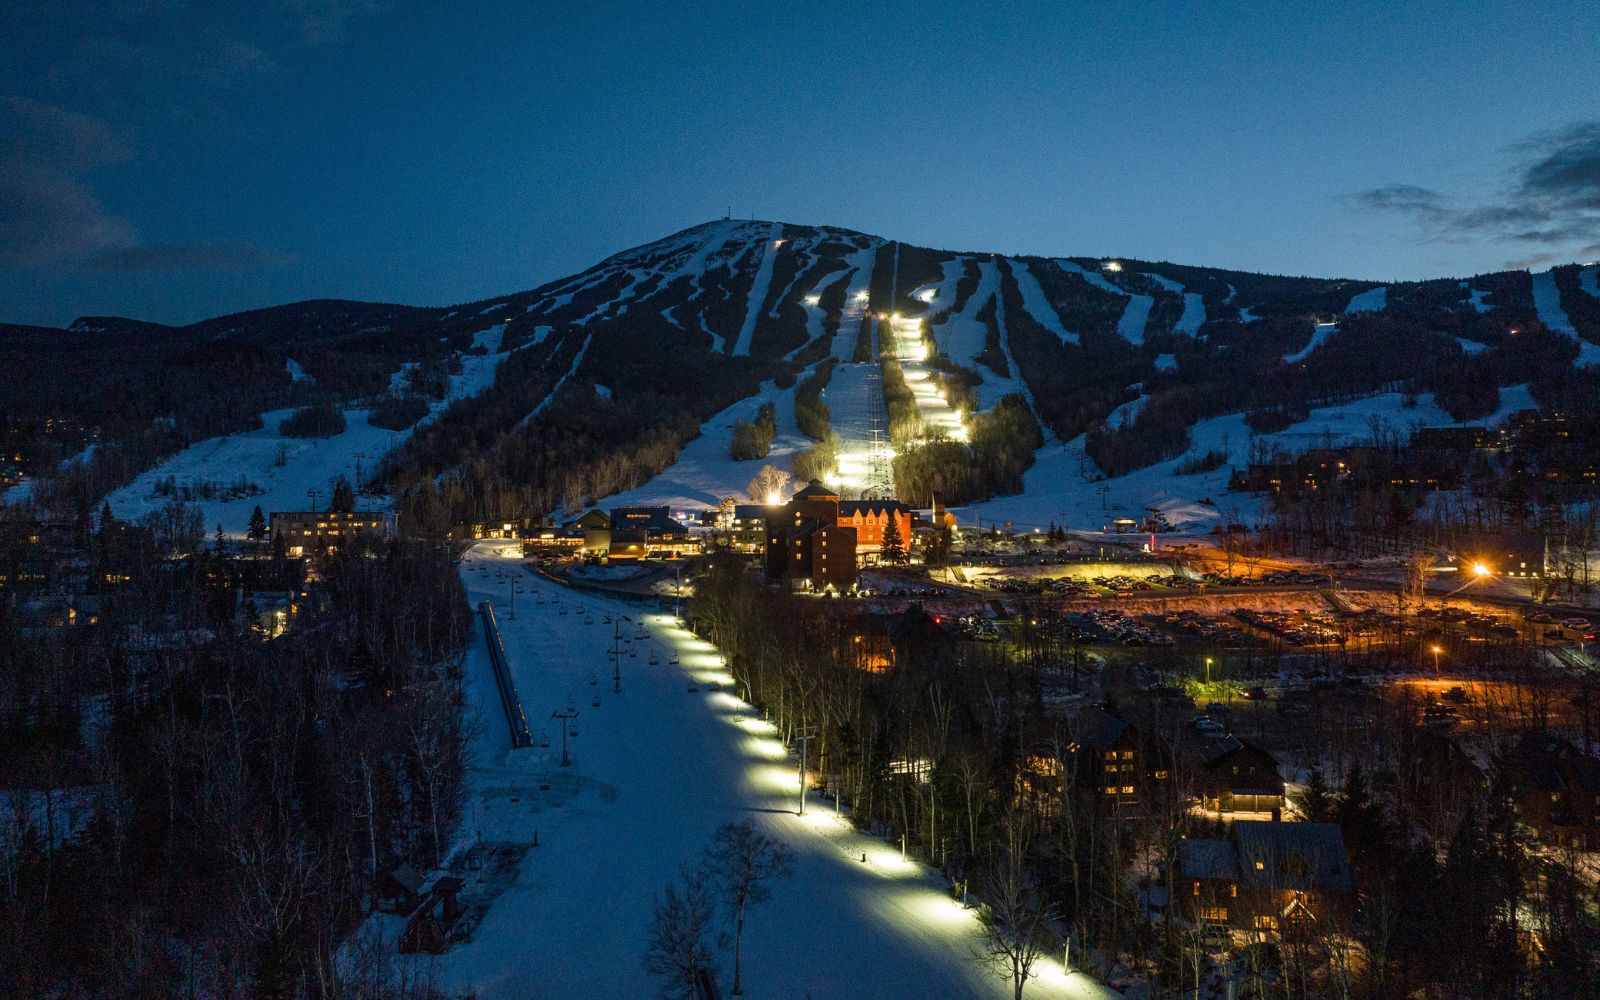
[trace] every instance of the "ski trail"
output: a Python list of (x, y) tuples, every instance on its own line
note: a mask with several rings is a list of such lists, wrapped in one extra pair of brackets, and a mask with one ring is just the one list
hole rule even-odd
[(747, 299), (747, 310), (745, 319), (731, 352), (732, 356), (748, 356), (752, 339), (770, 284), (780, 242), (781, 224), (775, 223), (770, 226), (762, 248), (762, 257)]

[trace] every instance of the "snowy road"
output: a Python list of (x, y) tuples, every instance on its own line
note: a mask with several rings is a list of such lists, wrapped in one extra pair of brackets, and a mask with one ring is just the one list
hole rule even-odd
[[(496, 604), (516, 683), (535, 731), (546, 726), (552, 749), (509, 750), (480, 636), (470, 655), (468, 676), (474, 701), (485, 713), (477, 741), (475, 812), (485, 839), (530, 840), (537, 830), (540, 846), (526, 857), (517, 883), (495, 903), (471, 942), (451, 950), (441, 962), (446, 987), (475, 985), (483, 997), (646, 997), (656, 988), (639, 964), (654, 898), (683, 861), (697, 857), (719, 824), (750, 818), (798, 851), (795, 877), (775, 886), (774, 901), (752, 913), (745, 928), (745, 996), (793, 998), (1008, 997), (1009, 985), (989, 977), (967, 957), (977, 925), (972, 915), (948, 898), (939, 877), (833, 818), (830, 804), (814, 797), (804, 818), (795, 815), (796, 767), (767, 725), (731, 694), (716, 651), (657, 614), (565, 590), (528, 574), (500, 543), (480, 543), (462, 566), (472, 602), (487, 598)], [(1113, 997), (1082, 973), (1065, 974), (1058, 960), (1044, 959), (1042, 976), (1029, 984), (1028, 997)], [(650, 635), (623, 656), (623, 694), (612, 694), (608, 616), (635, 615)], [(559, 768), (560, 733), (548, 716), (570, 701), (578, 710), (571, 768)], [(515, 620), (509, 616), (511, 579), (523, 581)]]

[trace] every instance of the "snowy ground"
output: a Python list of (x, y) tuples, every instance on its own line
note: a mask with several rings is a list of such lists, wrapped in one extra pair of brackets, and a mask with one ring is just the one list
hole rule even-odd
[[(795, 386), (782, 391), (771, 381), (764, 383), (757, 395), (738, 401), (705, 422), (699, 435), (683, 448), (676, 463), (638, 488), (604, 499), (606, 507), (635, 504), (663, 504), (675, 507), (713, 507), (731, 495), (745, 503), (748, 484), (765, 464), (788, 470), (790, 456), (814, 443), (797, 429), (794, 408)], [(775, 401), (777, 412), (777, 434), (766, 458), (735, 462), (729, 454), (735, 423), (754, 418), (762, 402)]]
[[(1532, 274), (1532, 285), (1533, 297), (1538, 316), (1549, 330), (1575, 338), (1580, 344), (1580, 352), (1574, 364), (1579, 367), (1600, 365), (1600, 346), (1581, 338), (1560, 303), (1560, 293), (1555, 283), (1553, 272), (1544, 271)], [(1580, 284), (1584, 276), (1580, 273)]]
[[(813, 797), (804, 818), (796, 815), (797, 769), (770, 727), (731, 694), (716, 651), (656, 614), (640, 615), (651, 636), (623, 664), (623, 694), (613, 694), (608, 651), (613, 633), (602, 617), (639, 611), (562, 589), (525, 573), (497, 542), (472, 549), (462, 566), (471, 598), (495, 600), (518, 691), (536, 731), (546, 727), (552, 747), (510, 751), (480, 635), (468, 658), (472, 699), (484, 712), (470, 809), (485, 840), (540, 841), (527, 856), (515, 885), (493, 905), (471, 942), (454, 948), (439, 962), (445, 986), (500, 997), (647, 997), (656, 985), (639, 966), (655, 895), (674, 877), (679, 863), (697, 857), (718, 825), (748, 819), (798, 852), (794, 877), (774, 885), (774, 899), (747, 918), (744, 946), (745, 992), (750, 998), (1009, 998), (1009, 985), (989, 977), (967, 957), (977, 929), (975, 918), (947, 896), (942, 879), (880, 841), (861, 836), (833, 817), (831, 804)], [(1058, 959), (1046, 958), (1029, 998), (1114, 997), (1082, 973), (1065, 974)], [(559, 768), (560, 733), (548, 716), (570, 702), (578, 711), (570, 768)], [(503, 612), (512, 576), (527, 586), (514, 621)], [(697, 678), (699, 692), (688, 692), (688, 675)], [(668, 650), (681, 656), (682, 666), (670, 665)], [(559, 612), (581, 606), (590, 616)]]
[[(369, 425), (367, 409), (345, 410), (347, 428), (343, 433), (327, 439), (288, 438), (278, 433), (281, 422), (293, 412), (288, 409), (263, 413), (261, 430), (197, 442), (108, 497), (115, 516), (131, 521), (166, 504), (170, 498), (156, 494), (154, 486), (172, 476), (180, 487), (211, 483), (224, 488), (242, 479), (259, 485), (265, 493), (229, 501), (197, 499), (208, 535), (219, 523), (230, 536), (242, 536), (256, 504), (265, 512), (309, 509), (308, 489), (321, 490), (321, 505), (325, 507), (329, 493), (329, 481), (341, 474), (356, 482), (358, 462), (365, 476), (383, 455), (409, 437), (412, 429), (396, 432)], [(503, 323), (477, 334), (474, 343), (491, 352), (483, 355), (462, 354), (462, 373), (452, 377), (447, 399), (432, 404), (432, 412), (416, 425), (423, 425), (453, 401), (480, 393), (492, 383), (497, 366), (508, 355), (499, 351), (504, 331)], [(285, 451), (283, 466), (275, 463), (280, 447)]]
[[(1254, 524), (1261, 515), (1259, 498), (1226, 492), (1232, 466), (1246, 466), (1252, 434), (1241, 413), (1204, 420), (1191, 429), (1191, 447), (1184, 455), (1113, 479), (1100, 480), (1097, 468), (1084, 452), (1082, 435), (1065, 444), (1048, 444), (1037, 453), (1035, 465), (1025, 473), (1023, 492), (954, 511), (965, 525), (1011, 521), (1017, 529), (1045, 528), (1054, 523), (1075, 530), (1099, 530), (1110, 516), (1142, 517), (1150, 507), (1162, 511), (1175, 528), (1186, 532), (1207, 531), (1227, 515)], [(1370, 435), (1374, 418), (1393, 428), (1408, 429), (1414, 426), (1446, 426), (1456, 423), (1425, 394), (1412, 409), (1404, 407), (1402, 394), (1392, 393), (1311, 411), (1307, 420), (1265, 438), (1295, 452), (1358, 441)], [(1512, 413), (1535, 405), (1525, 385), (1502, 388), (1500, 409), (1482, 423), (1500, 422)], [(1229, 461), (1212, 472), (1183, 476), (1175, 468), (1187, 458), (1225, 450)], [(1130, 412), (1143, 401), (1137, 399), (1120, 410)]]

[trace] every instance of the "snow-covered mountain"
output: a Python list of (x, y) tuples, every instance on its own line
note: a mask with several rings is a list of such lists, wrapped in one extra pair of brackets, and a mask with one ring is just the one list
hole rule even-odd
[[(813, 446), (795, 412), (807, 378), (832, 376), (822, 395), (847, 452), (874, 421), (869, 366), (883, 349), (899, 356), (909, 391), (927, 422), (966, 446), (975, 466), (997, 462), (982, 417), (1013, 397), (1037, 417), (1043, 442), (1020, 481), (972, 509), (1024, 525), (1097, 520), (1109, 505), (1133, 512), (1155, 505), (1202, 520), (1250, 446), (1370, 434), (1373, 416), (1404, 424), (1488, 419), (1533, 403), (1529, 390), (1563, 371), (1600, 364), (1600, 302), (1594, 265), (1403, 283), (1286, 277), (1128, 259), (1022, 257), (926, 249), (849, 230), (753, 220), (716, 220), (614, 255), (587, 270), (529, 291), (442, 309), (332, 302), (301, 303), (172, 328), (112, 318), (82, 318), (68, 331), (0, 328), (0, 358), (48, 379), (62, 351), (100, 372), (100, 391), (53, 384), (46, 393), (3, 399), (9, 414), (79, 414), (114, 443), (143, 434), (151, 421), (172, 414), (166, 446), (124, 451), (138, 476), (111, 497), (132, 510), (161, 502), (171, 482), (254, 484), (274, 503), (287, 503), (336, 470), (385, 483), (467, 484), (449, 501), (453, 516), (491, 516), (594, 501), (606, 496), (705, 505), (738, 493), (762, 464), (784, 465)], [(347, 432), (329, 440), (282, 439), (275, 424), (285, 411), (321, 399), (345, 410)], [(734, 462), (727, 447), (736, 423), (754, 418), (762, 402), (776, 411), (770, 455)], [(417, 422), (385, 430), (366, 424), (369, 414), (411, 392), (416, 372), (438, 371)], [(257, 499), (245, 488), (232, 500), (206, 499), (208, 518), (237, 531)], [(166, 385), (166, 399), (147, 400), (124, 385), (142, 373), (170, 373), (193, 364), (196, 376)], [(106, 403), (106, 385), (127, 393), (121, 410)], [(975, 479), (951, 492), (989, 493)]]

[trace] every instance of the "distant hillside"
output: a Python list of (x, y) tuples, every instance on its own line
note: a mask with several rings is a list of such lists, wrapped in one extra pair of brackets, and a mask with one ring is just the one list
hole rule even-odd
[[(721, 219), (612, 256), (583, 272), (534, 289), (446, 309), (316, 300), (171, 327), (117, 318), (85, 317), (66, 330), (0, 326), (0, 410), (6, 414), (7, 446), (44, 474), (98, 434), (99, 446), (55, 497), (88, 504), (190, 443), (256, 429), (261, 414), (321, 403), (373, 412), (376, 427), (433, 412), (409, 395), (447, 404), (370, 468), (419, 516), (434, 521), (546, 511), (635, 488), (668, 467), (714, 416), (761, 391), (786, 393), (824, 358), (868, 360), (876, 315), (922, 315), (947, 385), (988, 413), (1007, 392), (1025, 399), (1055, 446), (1072, 441), (1100, 473), (1119, 475), (1183, 455), (1192, 448), (1191, 428), (1226, 414), (1243, 414), (1252, 434), (1291, 427), (1315, 407), (1387, 393), (1428, 394), (1454, 420), (1476, 419), (1497, 411), (1502, 387), (1528, 385), (1535, 399), (1593, 391), (1600, 354), (1600, 295), (1593, 266), (1383, 285), (1368, 281), (1274, 276), (1152, 261), (1017, 257), (916, 247), (845, 229)], [(490, 328), (502, 328), (492, 385), (454, 400), (451, 378)], [(58, 430), (75, 420), (83, 428), (67, 439)]]

